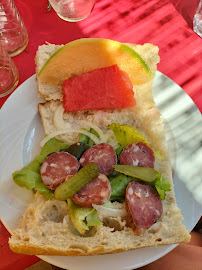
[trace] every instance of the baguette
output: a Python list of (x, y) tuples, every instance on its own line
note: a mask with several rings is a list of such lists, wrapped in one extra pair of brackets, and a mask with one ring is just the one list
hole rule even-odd
[[(166, 197), (163, 201), (163, 213), (156, 223), (139, 236), (135, 235), (133, 230), (127, 224), (127, 222), (119, 217), (110, 217), (99, 214), (101, 220), (104, 224), (97, 227), (94, 227), (81, 236), (74, 227), (68, 215), (68, 206), (66, 202), (54, 199), (46, 200), (42, 195), (36, 192), (34, 201), (29, 205), (20, 222), (19, 227), (12, 232), (12, 236), (9, 240), (10, 247), (14, 252), (27, 254), (48, 255), (66, 255), (70, 256), (83, 255), (108, 254), (152, 246), (164, 245), (190, 241), (190, 236), (182, 222), (183, 218), (176, 203), (173, 184), (169, 152), (164, 131), (164, 123), (153, 99), (152, 92), (152, 80), (142, 85), (134, 85), (134, 93), (136, 101), (135, 108), (80, 111), (76, 112), (65, 112), (63, 116), (65, 124), (68, 124), (70, 129), (76, 125), (82, 129), (82, 120), (85, 120), (96, 125), (104, 132), (107, 126), (112, 123), (126, 124), (135, 127), (139, 131), (151, 142), (154, 151), (158, 151), (163, 158), (157, 159), (155, 165), (160, 173), (171, 183), (171, 191), (166, 192)], [(56, 110), (62, 103), (62, 85), (53, 86), (37, 81), (39, 94), (41, 97), (45, 98), (46, 102), (39, 105), (39, 111), (44, 129), (46, 135), (50, 135), (57, 130), (54, 124), (54, 115)], [(154, 74), (156, 70), (156, 65), (159, 61), (158, 50), (156, 46), (149, 44), (142, 45), (131, 45), (141, 56), (146, 62)], [(39, 47), (36, 57), (37, 75), (41, 68), (48, 59), (60, 46), (50, 44)], [(58, 138), (69, 143), (79, 142), (78, 134), (58, 135)], [(118, 209), (125, 209), (126, 207), (124, 203), (115, 202), (114, 207)]]

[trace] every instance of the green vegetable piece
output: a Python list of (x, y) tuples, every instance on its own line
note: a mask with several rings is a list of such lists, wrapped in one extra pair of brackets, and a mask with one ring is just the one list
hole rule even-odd
[(127, 186), (130, 182), (135, 180), (134, 178), (127, 176), (123, 174), (118, 174), (120, 175), (111, 178), (110, 181), (111, 186), (112, 190), (111, 193), (111, 197), (116, 197), (125, 196), (125, 193)]
[[(99, 136), (97, 132), (92, 128), (90, 128), (90, 133), (91, 133), (97, 137), (99, 138)], [(93, 140), (89, 138), (89, 142), (88, 143), (89, 147), (92, 147), (94, 145), (94, 141)]]
[(121, 203), (125, 202), (125, 196), (111, 196), (110, 199), (111, 202), (115, 202), (116, 201)]
[(34, 189), (38, 191), (44, 195), (47, 199), (52, 199), (54, 196), (53, 192), (47, 188), (43, 182), (42, 181), (40, 173), (40, 162), (37, 160), (33, 160), (32, 162), (20, 170), (12, 174), (14, 182), (18, 185), (18, 186), (27, 188), (29, 190)]
[(112, 131), (113, 131), (114, 135), (119, 143), (123, 146), (126, 146), (130, 144), (138, 142), (142, 142), (151, 147), (151, 143), (147, 140), (147, 138), (136, 129), (133, 127), (126, 125), (121, 125), (117, 123), (114, 123), (108, 126)]
[(118, 147), (115, 151), (118, 157), (120, 155), (124, 147), (125, 146), (122, 146)]
[(88, 145), (82, 142), (77, 142), (79, 143), (72, 144), (66, 151), (77, 158), (79, 160), (83, 154), (89, 147)]
[(89, 228), (87, 224), (84, 221), (88, 215), (89, 215), (95, 210), (92, 208), (82, 208), (78, 206), (70, 199), (68, 199), (67, 202), (68, 202), (69, 216), (73, 224), (80, 234), (83, 234), (87, 231), (85, 230), (89, 230)]
[(113, 165), (114, 169), (119, 172), (132, 177), (137, 178), (146, 182), (150, 182), (149, 183), (153, 182), (156, 178), (158, 174), (158, 173), (155, 169), (147, 167), (138, 167), (130, 165)]
[(36, 158), (35, 156), (35, 160), (37, 160), (41, 163), (43, 163), (45, 159), (47, 156), (48, 155), (52, 153), (57, 152), (61, 150), (66, 149), (69, 147), (69, 144), (67, 144), (61, 141), (54, 137), (55, 138), (51, 138), (41, 149), (40, 156), (39, 154)]
[(166, 191), (170, 191), (171, 189), (171, 185), (162, 174), (158, 173), (157, 177), (156, 178), (154, 183), (151, 184), (156, 188), (156, 190), (159, 195), (161, 200), (164, 200), (165, 198)]
[(98, 226), (102, 225), (102, 223), (96, 210), (94, 208), (94, 211), (89, 214), (86, 218), (87, 224), (87, 226)]
[(42, 180), (38, 182), (36, 182), (35, 187), (35, 189), (41, 193), (46, 199), (50, 199), (54, 198), (54, 194), (53, 191), (50, 190), (42, 181)]
[(40, 171), (40, 167), (41, 163), (43, 163), (48, 154), (60, 151), (60, 150), (68, 148), (69, 145), (61, 141), (56, 138), (52, 138), (43, 146), (41, 150), (40, 155), (36, 156), (35, 159), (26, 166), (19, 171), (13, 173), (13, 179), (15, 183), (19, 186), (27, 188), (29, 190), (34, 189), (44, 195), (44, 197), (48, 199), (52, 199), (54, 197), (54, 193), (50, 190), (48, 188), (43, 182), (41, 178)]
[[(84, 143), (88, 145), (90, 147), (92, 147), (94, 145), (94, 141), (88, 137), (89, 136), (83, 134), (79, 134), (79, 141)], [(99, 134), (92, 128), (91, 127), (89, 132), (98, 137), (99, 139)], [(82, 129), (87, 131), (89, 130), (86, 129)]]
[(18, 185), (22, 187), (26, 187), (29, 190), (33, 189), (35, 186), (35, 182), (41, 181), (40, 180), (41, 176), (40, 175), (40, 166), (39, 162), (34, 160), (29, 164), (19, 171), (15, 172), (12, 174), (14, 182)]
[[(83, 134), (79, 134), (79, 141), (84, 143), (87, 144), (88, 144), (89, 140), (89, 137), (88, 136)], [(84, 130), (85, 130), (85, 129), (84, 128)]]
[(61, 200), (66, 200), (70, 198), (87, 184), (98, 177), (99, 173), (98, 166), (97, 164), (92, 162), (87, 164), (74, 175), (69, 179), (56, 188), (54, 195), (56, 199)]

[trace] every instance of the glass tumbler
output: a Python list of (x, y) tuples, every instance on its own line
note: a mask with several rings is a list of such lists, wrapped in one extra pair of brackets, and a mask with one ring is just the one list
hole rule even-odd
[(0, 42), (8, 52), (9, 53), (11, 57), (17, 55), (23, 51), (26, 47), (28, 43), (28, 35), (22, 19), (15, 5), (13, 0), (0, 0)]
[(202, 38), (202, 0), (200, 0), (198, 7), (194, 16), (193, 23), (193, 28), (196, 33)]
[(59, 17), (64, 20), (70, 22), (75, 22), (80, 21), (86, 18), (91, 12), (94, 6), (95, 2), (95, 0), (49, 0), (50, 3), (53, 8), (56, 12)]
[(15, 64), (8, 53), (3, 47), (0, 43), (0, 98), (5, 96), (12, 92), (16, 87), (18, 83), (19, 79), (19, 76), (17, 68)]

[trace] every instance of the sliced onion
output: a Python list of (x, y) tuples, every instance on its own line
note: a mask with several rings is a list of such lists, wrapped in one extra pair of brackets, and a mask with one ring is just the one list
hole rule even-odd
[(110, 208), (100, 205), (92, 204), (93, 208), (94, 208), (101, 214), (105, 216), (116, 217), (124, 217), (128, 214), (127, 213), (125, 208), (120, 209)]
[(108, 143), (109, 144), (116, 150), (116, 149), (120, 147), (120, 146), (117, 142), (116, 140), (110, 139)]
[(41, 141), (40, 146), (43, 147), (47, 141), (51, 140), (50, 139), (59, 135), (70, 133), (78, 133), (78, 134), (80, 133), (86, 135), (96, 143), (94, 144), (98, 144), (100, 143), (100, 139), (96, 136), (89, 132), (81, 129), (67, 129), (63, 130), (55, 131), (48, 135)]
[(89, 122), (85, 120), (82, 120), (81, 123), (82, 124), (85, 126), (87, 126), (94, 129), (98, 134), (102, 143), (106, 143), (108, 139), (108, 136), (104, 134), (100, 128), (94, 124)]
[[(83, 120), (79, 123), (85, 127), (87, 126), (88, 127), (92, 128), (98, 133), (99, 137), (99, 143), (107, 143), (109, 144), (115, 149), (119, 147), (118, 142), (116, 139), (110, 138), (110, 134), (104, 134), (102, 130), (96, 125), (92, 123), (85, 120)], [(65, 111), (62, 104), (61, 105), (60, 104), (56, 110), (55, 109), (53, 120), (55, 128), (59, 131), (66, 130), (68, 129), (71, 130), (71, 126), (70, 124), (65, 122), (63, 116), (64, 111)], [(92, 140), (97, 144), (93, 138)], [(91, 136), (87, 135), (88, 136), (91, 138)], [(70, 132), (69, 130), (68, 134)], [(82, 133), (81, 131), (80, 133)], [(90, 132), (89, 134), (91, 134)]]
[(62, 103), (61, 106), (60, 104), (56, 110), (55, 110), (53, 119), (54, 125), (55, 126), (57, 130), (61, 130), (71, 128), (70, 124), (69, 123), (65, 123), (63, 116), (64, 110)]

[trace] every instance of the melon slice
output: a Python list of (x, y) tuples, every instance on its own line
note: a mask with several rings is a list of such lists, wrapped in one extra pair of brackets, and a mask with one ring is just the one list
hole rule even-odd
[(133, 86), (126, 72), (119, 69), (117, 65), (108, 67), (94, 70), (90, 72), (84, 73), (64, 81), (63, 86), (63, 106), (66, 111), (78, 111), (96, 109), (104, 109), (123, 108), (132, 107), (135, 105), (135, 101), (133, 89)]
[(153, 74), (145, 62), (138, 53), (126, 45), (118, 42), (106, 39), (92, 38), (82, 39), (76, 40), (67, 44), (62, 47), (52, 55), (39, 72), (38, 76), (38, 80), (41, 82), (55, 84), (61, 84), (64, 80), (80, 74), (85, 73), (97, 69), (110, 66), (117, 64), (119, 68), (127, 73), (133, 84), (141, 84), (151, 80)]

